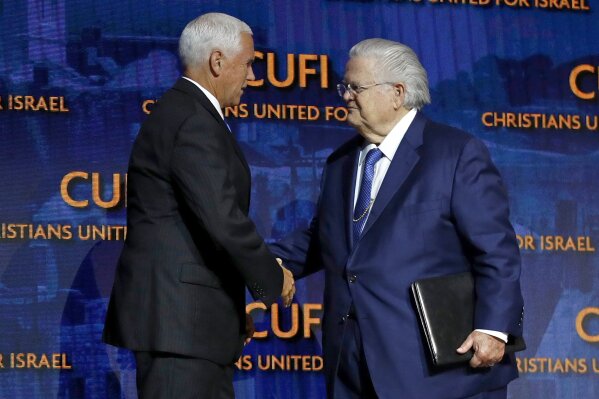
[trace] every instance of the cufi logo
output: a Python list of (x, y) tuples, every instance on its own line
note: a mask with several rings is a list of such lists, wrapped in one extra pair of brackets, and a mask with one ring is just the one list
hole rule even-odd
[(588, 307), (581, 310), (578, 314), (576, 318), (576, 330), (581, 339), (587, 342), (592, 343), (599, 343), (599, 331), (594, 336), (592, 332), (587, 331), (590, 324), (590, 319), (599, 317), (599, 307)]
[[(575, 67), (571, 72), (569, 78), (569, 82), (570, 88), (576, 97), (585, 100), (592, 100), (596, 98), (599, 90), (599, 67), (588, 64), (582, 64)], [(591, 82), (593, 83), (586, 83)]]

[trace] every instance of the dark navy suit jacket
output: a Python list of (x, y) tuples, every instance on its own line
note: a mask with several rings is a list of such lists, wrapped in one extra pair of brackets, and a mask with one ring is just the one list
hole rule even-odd
[(329, 394), (336, 370), (344, 326), (344, 318), (353, 302), (361, 331), (366, 358), (374, 386), (380, 398), (459, 398), (504, 386), (518, 375), (514, 359), (511, 355), (491, 369), (472, 369), (468, 365), (440, 370), (430, 364), (409, 289), (411, 283), (422, 278), (470, 271), (474, 272), (476, 295), (475, 328), (501, 331), (516, 336), (521, 336), (523, 303), (520, 287), (520, 256), (514, 232), (509, 220), (508, 198), (500, 176), (482, 142), (462, 131), (432, 122), (419, 112), (400, 144), (382, 184), (359, 241), (352, 246), (352, 221), (354, 189), (358, 155), (364, 141), (359, 135), (343, 145), (328, 158), (323, 175), (317, 213), (309, 229), (295, 234), (274, 245), (272, 249), (300, 277), (325, 268), (325, 283), (323, 329), (323, 349)]

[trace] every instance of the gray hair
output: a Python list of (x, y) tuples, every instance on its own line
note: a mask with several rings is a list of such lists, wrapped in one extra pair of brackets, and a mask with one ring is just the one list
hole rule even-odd
[(377, 62), (377, 66), (381, 68), (380, 73), (382, 81), (397, 83), (403, 83), (405, 86), (405, 102), (404, 106), (409, 109), (413, 108), (420, 109), (425, 105), (431, 102), (430, 97), (427, 74), (414, 51), (407, 46), (398, 42), (377, 38), (363, 40), (352, 47), (349, 53), (350, 58), (359, 57), (371, 58)]
[(252, 30), (247, 24), (240, 20), (227, 14), (219, 13), (208, 13), (200, 16), (189, 22), (184, 29), (179, 40), (179, 56), (184, 68), (196, 66), (209, 59), (209, 57), (213, 50), (218, 49), (224, 52), (229, 50), (234, 54), (240, 51), (240, 36), (244, 31), (252, 35)]

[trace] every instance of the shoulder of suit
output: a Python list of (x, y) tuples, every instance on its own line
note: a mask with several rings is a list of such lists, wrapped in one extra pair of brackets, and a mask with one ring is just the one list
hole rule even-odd
[(434, 144), (453, 145), (460, 147), (473, 140), (480, 141), (477, 137), (459, 128), (436, 122), (429, 119), (426, 123), (423, 134), (425, 143)]
[(209, 115), (210, 111), (206, 107), (198, 98), (191, 94), (176, 87), (172, 87), (161, 96), (154, 107), (151, 114), (162, 114), (164, 113), (172, 117), (177, 114), (180, 118), (186, 119), (192, 115), (203, 114)]
[(349, 140), (344, 143), (339, 147), (331, 153), (327, 159), (327, 164), (332, 163), (356, 150), (356, 149), (362, 145), (364, 139), (359, 135), (355, 135)]

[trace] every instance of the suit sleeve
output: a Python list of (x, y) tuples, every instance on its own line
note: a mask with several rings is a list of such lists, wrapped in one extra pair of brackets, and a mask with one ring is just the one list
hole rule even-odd
[(507, 194), (499, 172), (492, 162), (488, 150), (480, 140), (472, 138), (464, 146), (456, 168), (451, 206), (457, 228), (465, 243), (466, 251), (472, 261), (476, 295), (475, 316), (475, 328), (499, 331), (519, 337), (522, 333), (522, 324), (523, 302), (520, 285), (520, 274), (521, 268), (519, 251), (514, 231), (509, 219), (509, 206)]
[[(318, 217), (314, 216), (308, 229), (298, 230), (277, 242), (270, 245), (270, 248), (275, 255), (283, 260), (284, 264), (293, 274), (295, 279), (299, 279), (307, 276), (322, 269), (322, 263), (319, 233), (319, 224)], [(321, 197), (326, 176), (326, 166), (321, 179), (320, 195)], [(320, 203), (321, 199), (319, 198), (316, 208), (317, 213), (320, 208)]]
[(293, 274), (295, 279), (299, 279), (307, 276), (321, 269), (322, 265), (320, 258), (320, 250), (316, 236), (318, 231), (318, 219), (315, 217), (308, 228), (303, 230), (299, 230), (293, 233), (277, 242), (270, 245), (270, 248), (275, 255), (283, 260), (284, 266), (290, 270)]
[(197, 219), (215, 243), (224, 249), (233, 264), (243, 277), (254, 299), (259, 300), (270, 306), (281, 294), (283, 282), (283, 272), (257, 232), (254, 223), (241, 210), (238, 200), (239, 196), (229, 176), (228, 158), (233, 150), (221, 127), (215, 121), (213, 125), (201, 116), (195, 116), (188, 119), (180, 129), (173, 150), (171, 161), (172, 179), (180, 190), (185, 200)]

